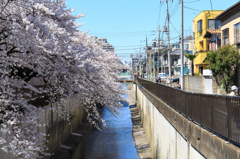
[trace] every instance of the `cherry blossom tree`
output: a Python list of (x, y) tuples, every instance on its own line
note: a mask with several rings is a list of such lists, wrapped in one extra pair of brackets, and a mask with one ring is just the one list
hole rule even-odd
[[(91, 123), (97, 126), (96, 120), (104, 121), (100, 116), (97, 110), (96, 104), (100, 104), (106, 106), (115, 116), (119, 115), (118, 110), (122, 106), (119, 101), (124, 100), (121, 95), (125, 94), (125, 90), (115, 81), (118, 76), (119, 72), (123, 67), (120, 63), (120, 59), (115, 56), (114, 52), (106, 51), (99, 45), (96, 40), (90, 37), (86, 33), (79, 30), (82, 24), (77, 24), (76, 19), (83, 17), (84, 15), (80, 14), (76, 16), (72, 15), (73, 10), (66, 7), (64, 0), (2, 0), (0, 7), (0, 102), (0, 144), (3, 150), (21, 158), (40, 158), (41, 156), (48, 155), (45, 143), (46, 135), (37, 131), (37, 127), (42, 127), (40, 111), (44, 111), (42, 106), (34, 104), (35, 100), (41, 97), (46, 103), (59, 103), (56, 112), (66, 120), (70, 120), (66, 110), (66, 99), (71, 98), (77, 102), (81, 102), (85, 105), (84, 108), (88, 113), (88, 118)], [(41, 80), (42, 84), (37, 86), (32, 86), (29, 82), (34, 76)], [(58, 109), (63, 111), (57, 111)]]

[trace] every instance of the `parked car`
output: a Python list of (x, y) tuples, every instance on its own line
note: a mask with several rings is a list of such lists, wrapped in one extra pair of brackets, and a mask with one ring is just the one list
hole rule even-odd
[(179, 78), (174, 78), (176, 79), (172, 79), (172, 82), (179, 82)]
[(159, 77), (161, 78), (161, 81), (166, 81), (167, 79), (167, 77), (165, 73), (159, 73)]

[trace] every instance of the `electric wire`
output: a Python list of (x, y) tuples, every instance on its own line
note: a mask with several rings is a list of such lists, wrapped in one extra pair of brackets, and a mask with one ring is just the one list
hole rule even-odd
[(213, 14), (213, 12), (212, 1), (210, 0), (212, 12), (212, 16)]
[(188, 7), (184, 6), (184, 8), (185, 8), (197, 11), (201, 12), (203, 11), (195, 9)]
[(201, 0), (197, 0), (195, 1), (183, 2), (184, 3), (194, 3), (199, 1)]
[(160, 19), (161, 11), (161, 6), (162, 6), (160, 2), (159, 7), (159, 12), (157, 24), (157, 30), (158, 28)]
[(177, 33), (180, 35), (180, 34), (171, 22), (169, 19), (169, 21), (170, 23)]
[(169, 14), (171, 15), (170, 18), (174, 16), (178, 10), (180, 6), (179, 0), (178, 0), (174, 9), (175, 10), (171, 10), (173, 11)]
[(104, 34), (111, 31), (119, 28), (126, 25), (131, 23), (147, 15), (151, 13), (157, 9), (159, 8), (155, 8), (155, 9), (137, 18), (131, 21), (117, 27), (102, 33), (100, 35)]

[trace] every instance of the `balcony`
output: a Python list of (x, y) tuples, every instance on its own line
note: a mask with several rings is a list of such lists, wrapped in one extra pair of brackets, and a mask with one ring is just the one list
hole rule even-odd
[(208, 52), (210, 50), (198, 50), (200, 51), (196, 51), (195, 54), (199, 53)]

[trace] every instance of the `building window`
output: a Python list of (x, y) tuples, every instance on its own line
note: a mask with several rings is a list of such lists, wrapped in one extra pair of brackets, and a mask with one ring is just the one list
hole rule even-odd
[(180, 47), (179, 43), (177, 46), (176, 44), (176, 48), (179, 49)]
[(240, 43), (240, 23), (238, 23), (234, 25), (234, 40), (235, 44), (236, 44)]
[(229, 29), (227, 28), (222, 31), (223, 41), (223, 45), (229, 44)]
[(189, 48), (189, 44), (184, 44), (184, 50), (188, 50)]
[(156, 47), (156, 42), (153, 42), (153, 47)]
[(220, 29), (221, 27), (221, 21), (220, 20), (210, 19), (208, 21), (208, 29)]
[(199, 20), (197, 23), (198, 27), (197, 25), (198, 32), (201, 32), (202, 30), (202, 20)]

